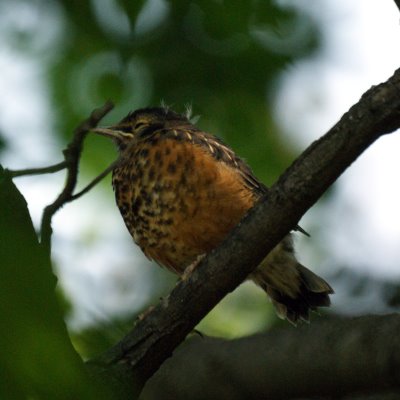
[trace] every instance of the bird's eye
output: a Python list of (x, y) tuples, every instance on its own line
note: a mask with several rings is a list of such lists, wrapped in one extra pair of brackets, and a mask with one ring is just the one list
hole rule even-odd
[(146, 125), (142, 122), (139, 122), (135, 124), (134, 129), (136, 130), (142, 126)]

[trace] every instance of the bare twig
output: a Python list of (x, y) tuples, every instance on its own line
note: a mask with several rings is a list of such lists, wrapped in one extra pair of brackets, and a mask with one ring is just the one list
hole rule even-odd
[(79, 192), (70, 197), (68, 201), (73, 201), (77, 199), (88, 192), (89, 191), (98, 183), (105, 177), (120, 163), (120, 159), (118, 159), (108, 166), (108, 167), (83, 189)]
[(21, 170), (11, 170), (7, 169), (6, 171), (12, 178), (30, 175), (37, 175), (51, 173), (57, 172), (62, 170), (66, 168), (67, 166), (67, 161), (63, 161), (59, 163), (51, 166), (38, 168), (25, 169)]
[(270, 189), (268, 196), (255, 206), (219, 247), (202, 260), (187, 280), (179, 282), (167, 298), (163, 300), (142, 319), (137, 321), (135, 328), (119, 343), (88, 364), (96, 375), (109, 380), (118, 392), (132, 390), (132, 382), (136, 382), (139, 388), (152, 375), (204, 316), (229, 292), (236, 288), (289, 231), (295, 227), (301, 217), (318, 199), (324, 192), (356, 158), (378, 138), (400, 127), (400, 69), (387, 82), (371, 88), (362, 97), (325, 136), (312, 144), (293, 164)]
[(65, 185), (62, 191), (53, 203), (47, 206), (44, 210), (42, 218), (40, 231), (41, 235), (41, 243), (49, 254), (50, 250), (51, 238), (52, 233), (51, 220), (54, 214), (66, 203), (70, 201), (77, 183), (77, 179), (80, 155), (81, 154), (83, 142), (89, 130), (93, 129), (104, 116), (113, 108), (113, 104), (111, 102), (107, 102), (101, 107), (93, 111), (88, 119), (84, 121), (75, 129), (73, 138), (72, 140), (64, 151), (65, 162), (67, 165), (67, 176)]

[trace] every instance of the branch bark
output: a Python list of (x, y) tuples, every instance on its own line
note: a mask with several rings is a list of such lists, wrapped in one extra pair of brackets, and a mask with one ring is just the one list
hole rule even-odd
[(36, 175), (52, 173), (60, 171), (66, 168), (67, 166), (67, 161), (63, 161), (59, 163), (54, 165), (41, 168), (35, 168), (20, 170), (8, 170), (7, 168), (7, 172), (12, 178), (30, 175)]
[(341, 398), (350, 396), (377, 393), (383, 394), (388, 391), (397, 391), (396, 399), (400, 397), (400, 342), (398, 334), (400, 327), (400, 315), (388, 315), (386, 316), (367, 316), (351, 319), (321, 319), (309, 326), (278, 328), (264, 334), (233, 340), (193, 337), (187, 340), (147, 383), (140, 397), (147, 400), (157, 399), (196, 400), (215, 398), (235, 400), (250, 399), (273, 399), (310, 398), (316, 397)]
[[(76, 186), (80, 159), (84, 140), (88, 132), (92, 129), (97, 126), (98, 122), (113, 108), (112, 102), (106, 102), (103, 106), (93, 111), (88, 119), (82, 122), (75, 130), (72, 140), (63, 152), (65, 161), (56, 165), (55, 167), (61, 166), (67, 169), (67, 176), (65, 186), (54, 202), (47, 206), (44, 210), (42, 218), (40, 231), (41, 237), (41, 244), (50, 255), (52, 228), (51, 229), (51, 222), (53, 215), (65, 204), (74, 199), (73, 193)], [(44, 173), (50, 172), (45, 168), (43, 169), (37, 169), (36, 172), (46, 170)], [(28, 170), (32, 173), (36, 170)], [(16, 171), (13, 175), (16, 176)]]
[(144, 319), (137, 321), (135, 328), (120, 342), (96, 359), (87, 363), (94, 373), (114, 382), (116, 390), (127, 393), (132, 389), (135, 381), (137, 391), (171, 354), (197, 324), (227, 293), (235, 289), (286, 234), (295, 227), (301, 217), (360, 154), (380, 136), (391, 132), (400, 126), (400, 69), (387, 82), (371, 88), (362, 97), (325, 136), (315, 142), (296, 160), (271, 188), (267, 198), (262, 199), (230, 234), (220, 247), (203, 259), (188, 280), (179, 282), (169, 296), (161, 301)]
[(399, 10), (400, 12), (400, 0), (394, 0), (395, 3)]

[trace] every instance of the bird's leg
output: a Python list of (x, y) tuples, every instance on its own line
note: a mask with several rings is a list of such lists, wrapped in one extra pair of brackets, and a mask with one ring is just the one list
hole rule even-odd
[(207, 254), (201, 254), (197, 256), (196, 260), (192, 262), (189, 266), (186, 267), (181, 277), (181, 278), (183, 281), (187, 280), (192, 273), (201, 261), (206, 255)]

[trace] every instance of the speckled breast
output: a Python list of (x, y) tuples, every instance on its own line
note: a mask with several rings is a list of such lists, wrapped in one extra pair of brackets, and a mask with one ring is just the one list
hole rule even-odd
[(176, 273), (181, 273), (198, 255), (206, 253), (218, 245), (254, 203), (254, 195), (243, 183), (237, 172), (222, 162), (218, 162), (201, 146), (168, 137), (157, 137), (150, 140), (140, 142), (124, 151), (124, 163), (113, 171), (113, 184), (117, 203), (126, 225), (134, 240), (148, 257), (169, 268)]

